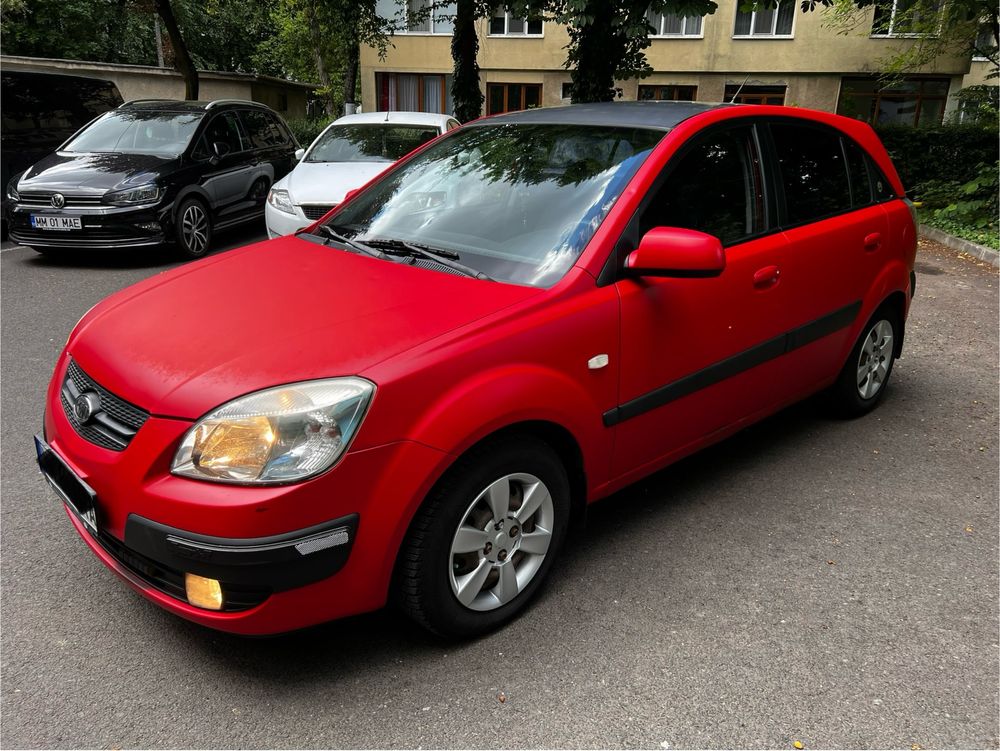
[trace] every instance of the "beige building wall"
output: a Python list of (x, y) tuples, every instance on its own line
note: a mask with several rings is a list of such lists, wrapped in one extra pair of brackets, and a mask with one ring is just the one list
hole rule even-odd
[[(911, 39), (873, 38), (864, 32), (872, 27), (873, 9), (860, 13), (856, 30), (844, 35), (831, 26), (831, 15), (820, 9), (806, 13), (797, 4), (791, 38), (733, 38), (738, 0), (721, 0), (715, 13), (704, 18), (701, 38), (654, 38), (645, 54), (655, 72), (646, 79), (619, 82), (625, 100), (636, 99), (639, 84), (696, 84), (698, 101), (722, 101), (726, 85), (786, 85), (785, 104), (835, 111), (843, 76), (877, 74), (881, 61), (914, 43)], [(564, 66), (568, 36), (565, 27), (546, 22), (542, 37), (517, 38), (489, 36), (487, 20), (478, 21), (480, 48), (479, 58), (484, 95), (487, 83), (542, 83), (542, 105), (549, 106), (567, 103), (561, 97), (562, 84), (571, 78)], [(451, 73), (450, 34), (396, 34), (384, 61), (370, 47), (362, 50), (362, 106), (367, 111), (376, 110), (375, 72)], [(951, 78), (952, 92), (961, 86), (970, 64), (967, 54), (944, 55), (915, 73)]]
[[(156, 67), (10, 56), (0, 56), (0, 68), (6, 66), (43, 71), (81, 74), (100, 78), (114, 82), (125, 100), (144, 99), (183, 99), (185, 95), (184, 79), (177, 71)], [(268, 105), (287, 118), (305, 118), (307, 95), (316, 86), (263, 77), (207, 71), (199, 71), (199, 100), (234, 99), (256, 101)]]

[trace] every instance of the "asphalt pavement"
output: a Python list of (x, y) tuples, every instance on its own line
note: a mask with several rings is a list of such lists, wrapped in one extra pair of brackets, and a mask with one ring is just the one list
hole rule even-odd
[[(44, 390), (59, 351), (75, 321), (101, 297), (175, 264), (168, 255), (92, 255), (52, 261), (19, 247), (0, 250), (2, 417), (0, 532), (0, 747), (504, 747), (750, 747), (961, 748), (998, 746), (998, 283), (997, 271), (925, 242), (918, 257), (918, 287), (904, 351), (883, 406), (867, 418), (845, 423), (828, 419), (811, 403), (796, 406), (591, 508), (587, 530), (572, 541), (543, 596), (515, 624), (467, 644), (438, 643), (389, 610), (283, 637), (253, 640), (215, 633), (167, 614), (139, 597), (90, 554), (36, 470), (31, 437), (40, 427)], [(221, 238), (234, 247), (260, 238), (254, 231)]]

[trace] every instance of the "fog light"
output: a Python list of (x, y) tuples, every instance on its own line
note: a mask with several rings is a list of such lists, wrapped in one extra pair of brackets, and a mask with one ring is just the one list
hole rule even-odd
[(220, 581), (189, 573), (185, 573), (185, 583), (186, 595), (190, 604), (209, 610), (221, 610), (223, 602), (223, 596)]
[(157, 232), (161, 231), (161, 226), (159, 222), (145, 222), (143, 223), (137, 223), (136, 226), (141, 229), (150, 232)]

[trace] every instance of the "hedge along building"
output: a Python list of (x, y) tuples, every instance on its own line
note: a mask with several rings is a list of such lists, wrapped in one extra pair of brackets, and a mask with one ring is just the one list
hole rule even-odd
[[(739, 0), (719, 0), (716, 13), (704, 17), (650, 16), (651, 25), (657, 29), (645, 54), (655, 73), (644, 79), (619, 81), (623, 99), (678, 99), (795, 105), (840, 113), (881, 122), (936, 125), (956, 104), (953, 97), (971, 68), (969, 51), (939, 56), (932, 64), (912, 73), (894, 89), (880, 90), (877, 84), (878, 62), (914, 43), (895, 13), (907, 0), (892, 0), (880, 5), (878, 25), (874, 7), (862, 12), (861, 26), (848, 34), (838, 33), (822, 10), (802, 12), (798, 0), (783, 0), (776, 9), (746, 13), (738, 11)], [(525, 20), (499, 11), (494, 17), (476, 22), (480, 45), (481, 86), (486, 97), (485, 114), (569, 103), (570, 72), (563, 67), (569, 38), (565, 27), (549, 22)], [(454, 4), (431, 10), (429, 17), (395, 34), (384, 60), (371, 48), (361, 49), (362, 105), (365, 111), (408, 110), (452, 113), (450, 93), (452, 63), (450, 48), (454, 10)], [(405, 27), (405, 11), (426, 8), (427, 0), (379, 0), (379, 13)]]
[[(114, 82), (125, 100), (144, 99), (185, 99), (185, 86), (183, 78), (176, 70), (151, 66), (103, 63), (72, 60), (1, 55), (0, 68), (85, 75)], [(256, 101), (267, 105), (287, 118), (305, 118), (307, 101), (317, 84), (294, 82), (272, 77), (239, 73), (199, 70), (199, 98), (203, 100), (232, 99)]]

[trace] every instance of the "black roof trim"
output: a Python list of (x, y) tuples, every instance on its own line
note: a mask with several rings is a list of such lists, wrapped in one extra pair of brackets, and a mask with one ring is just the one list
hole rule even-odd
[(537, 108), (501, 114), (481, 119), (465, 125), (524, 124), (549, 124), (633, 127), (668, 130), (690, 117), (719, 108), (741, 105), (678, 101), (633, 101), (579, 104), (565, 106)]
[(269, 109), (265, 104), (246, 100), (224, 100), (202, 101), (159, 99), (140, 99), (128, 101), (119, 106), (119, 109), (127, 109), (149, 111), (198, 112), (203, 112), (212, 109), (231, 107), (251, 107), (263, 109)]

